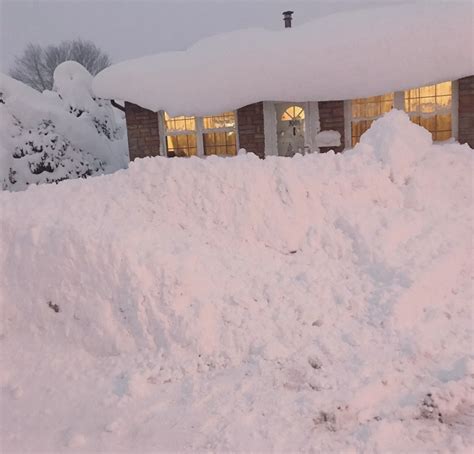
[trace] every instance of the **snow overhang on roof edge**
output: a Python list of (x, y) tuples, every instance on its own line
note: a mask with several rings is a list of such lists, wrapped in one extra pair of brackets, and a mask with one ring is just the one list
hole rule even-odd
[(322, 17), (297, 27), (276, 31), (249, 29), (214, 36), (201, 40), (185, 51), (163, 53), (122, 62), (105, 69), (93, 79), (93, 91), (101, 98), (125, 100), (154, 111), (165, 110), (172, 115), (209, 115), (231, 110), (262, 100), (283, 101), (317, 101), (340, 100), (371, 96), (459, 78), (474, 74), (473, 14), (472, 3), (468, 2), (402, 5), (364, 9)]

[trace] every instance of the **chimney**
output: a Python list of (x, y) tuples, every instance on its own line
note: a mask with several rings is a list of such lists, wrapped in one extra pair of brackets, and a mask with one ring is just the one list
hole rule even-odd
[(291, 11), (286, 11), (282, 13), (283, 15), (283, 19), (285, 24), (285, 28), (291, 28), (292, 26), (292, 14), (295, 12)]

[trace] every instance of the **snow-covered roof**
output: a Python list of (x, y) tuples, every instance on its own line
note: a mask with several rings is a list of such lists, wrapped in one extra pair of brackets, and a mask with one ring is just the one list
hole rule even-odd
[(458, 78), (474, 74), (473, 23), (473, 4), (469, 2), (443, 2), (430, 5), (420, 4), (387, 6), (330, 15), (293, 28), (274, 31), (259, 29), (247, 29), (215, 36), (200, 41), (185, 51), (163, 53), (118, 63), (104, 70), (96, 76), (93, 82), (93, 91), (102, 98), (127, 100), (154, 111), (163, 109), (174, 115), (208, 115), (230, 110), (261, 100), (285, 101), (330, 100), (347, 99), (370, 96)]

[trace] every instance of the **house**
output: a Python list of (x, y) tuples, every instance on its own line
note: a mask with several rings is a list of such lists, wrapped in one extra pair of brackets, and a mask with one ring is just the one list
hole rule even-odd
[(296, 153), (342, 151), (355, 145), (374, 120), (393, 108), (405, 110), (412, 120), (431, 131), (434, 142), (455, 139), (474, 148), (474, 51), (472, 37), (472, 10), (468, 4), (400, 5), (332, 15), (292, 28), (290, 11), (284, 13), (285, 29), (274, 31), (250, 29), (204, 39), (184, 52), (172, 52), (119, 63), (101, 72), (94, 80), (93, 86), (97, 95), (104, 98), (124, 101), (128, 135), (130, 159), (152, 156), (233, 156), (242, 148), (263, 158), (271, 155), (292, 156)]

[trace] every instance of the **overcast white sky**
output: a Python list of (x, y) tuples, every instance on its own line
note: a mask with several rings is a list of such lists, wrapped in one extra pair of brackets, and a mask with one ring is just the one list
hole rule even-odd
[(212, 1), (194, 0), (125, 0), (85, 0), (81, 1), (67, 0), (0, 0), (1, 9), (0, 56), (0, 70), (6, 73), (13, 62), (14, 56), (20, 53), (28, 42), (45, 45), (79, 37), (93, 41), (110, 55), (114, 62), (157, 52), (183, 49), (204, 36), (247, 27), (259, 26), (274, 29), (283, 26), (281, 12), (287, 9), (295, 10), (294, 25), (299, 24), (321, 15), (383, 3), (399, 3), (408, 0), (308, 0), (304, 1), (282, 0), (251, 1), (219, 0)]

